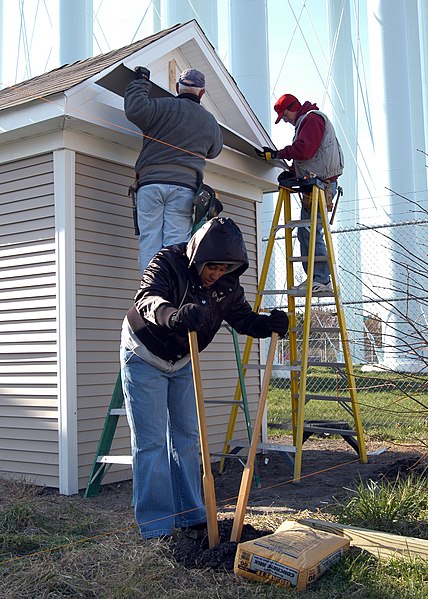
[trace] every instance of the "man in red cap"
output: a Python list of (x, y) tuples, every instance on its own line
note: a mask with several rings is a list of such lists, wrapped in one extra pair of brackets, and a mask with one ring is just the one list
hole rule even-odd
[[(264, 160), (281, 159), (292, 160), (291, 172), (294, 177), (317, 177), (331, 186), (331, 198), (335, 196), (337, 189), (337, 180), (343, 171), (343, 154), (332, 124), (324, 113), (319, 110), (317, 105), (307, 101), (302, 104), (293, 94), (285, 94), (278, 99), (274, 106), (277, 115), (276, 124), (282, 120), (287, 123), (291, 123), (296, 129), (292, 143), (279, 151), (265, 146), (262, 151), (256, 149), (256, 153)], [(328, 261), (322, 262), (315, 261), (314, 269), (313, 292), (331, 291), (330, 276)], [(298, 231), (298, 238), (300, 243), (302, 256), (308, 256), (309, 239), (310, 231), (309, 227), (300, 227)], [(321, 224), (317, 224), (315, 256), (327, 256)], [(308, 204), (308, 197), (303, 198), (301, 220), (310, 220), (310, 208)], [(306, 280), (298, 288), (304, 290), (306, 286)], [(303, 268), (307, 273), (307, 263), (303, 262)]]

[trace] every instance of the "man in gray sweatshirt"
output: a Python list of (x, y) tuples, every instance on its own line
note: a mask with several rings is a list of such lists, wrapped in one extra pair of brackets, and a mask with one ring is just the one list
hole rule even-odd
[(124, 105), (126, 117), (141, 129), (144, 135), (143, 147), (136, 163), (137, 190), (137, 214), (139, 233), (139, 266), (143, 272), (152, 257), (163, 247), (190, 240), (192, 228), (193, 200), (198, 187), (202, 181), (205, 159), (218, 157), (223, 145), (221, 130), (214, 116), (199, 104), (205, 91), (205, 75), (195, 69), (187, 69), (180, 74), (176, 87), (177, 96), (151, 99), (149, 95), (152, 86), (148, 69), (139, 66), (136, 70), (136, 79), (127, 86)]

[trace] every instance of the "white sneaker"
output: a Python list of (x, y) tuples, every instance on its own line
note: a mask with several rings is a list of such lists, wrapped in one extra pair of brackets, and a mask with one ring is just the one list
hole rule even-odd
[[(324, 292), (332, 292), (333, 290), (330, 282), (326, 284), (321, 283), (316, 281), (314, 281), (312, 287), (312, 288), (313, 293)], [(298, 291), (302, 291), (306, 292), (306, 285), (307, 281), (306, 280), (296, 286), (293, 286), (292, 289)]]
[(306, 280), (305, 280), (298, 285), (295, 285), (291, 288), (294, 290), (298, 290), (305, 291), (306, 289)]
[(324, 284), (319, 282), (314, 281), (313, 284), (312, 289), (313, 293), (322, 292), (331, 292), (333, 291), (331, 283)]

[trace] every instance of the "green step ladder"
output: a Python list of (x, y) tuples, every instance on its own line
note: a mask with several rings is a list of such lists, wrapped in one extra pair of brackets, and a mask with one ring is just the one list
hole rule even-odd
[[(110, 453), (119, 418), (126, 415), (121, 377), (119, 371), (113, 392), (89, 477), (85, 492), (83, 497), (88, 498), (97, 496), (103, 479), (113, 464), (132, 465), (132, 455), (111, 455)], [(234, 406), (239, 407), (243, 410), (248, 438), (248, 443), (251, 444), (252, 434), (251, 419), (248, 404), (238, 338), (236, 331), (226, 324), (226, 329), (232, 334), (239, 379), (241, 386), (241, 401), (227, 400), (206, 400), (205, 404), (229, 404), (234, 401)], [(241, 459), (238, 453), (245, 446), (237, 444), (230, 452), (225, 457)], [(260, 487), (260, 477), (255, 469), (254, 478), (256, 485)]]

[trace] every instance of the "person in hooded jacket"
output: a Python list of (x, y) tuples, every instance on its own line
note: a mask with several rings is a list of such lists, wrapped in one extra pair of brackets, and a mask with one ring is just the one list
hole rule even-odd
[(276, 332), (283, 337), (288, 330), (288, 318), (285, 312), (273, 310), (270, 315), (260, 315), (254, 312), (246, 299), (238, 277), (248, 268), (248, 258), (241, 231), (231, 218), (215, 217), (203, 225), (189, 241), (161, 249), (152, 259), (143, 273), (140, 287), (123, 323), (121, 345), (121, 373), (126, 410), (131, 432), (133, 467), (133, 493), (135, 517), (144, 538), (170, 536), (174, 528), (200, 528), (207, 520), (201, 492), (198, 421), (189, 349), (188, 332), (196, 330), (200, 352), (208, 346), (224, 320), (239, 333), (258, 338), (265, 338)]
[[(336, 195), (338, 177), (342, 174), (344, 163), (342, 150), (335, 133), (333, 126), (326, 115), (320, 111), (315, 103), (306, 102), (302, 105), (293, 94), (285, 94), (278, 99), (274, 106), (277, 115), (276, 124), (282, 120), (287, 123), (291, 123), (295, 128), (295, 133), (291, 144), (278, 151), (264, 146), (263, 151), (255, 149), (257, 154), (265, 160), (278, 159), (292, 160), (291, 175), (297, 177), (319, 178), (330, 186), (331, 201)], [(313, 292), (331, 291), (329, 261), (315, 261), (314, 266)], [(327, 251), (320, 221), (316, 229), (315, 256), (327, 256)], [(299, 227), (298, 234), (302, 256), (308, 256), (310, 227)], [(309, 203), (309, 195), (304, 195), (302, 205), (301, 220), (310, 220), (311, 214)], [(306, 290), (306, 280), (296, 288), (302, 290)], [(307, 274), (307, 262), (303, 262), (302, 266)]]

